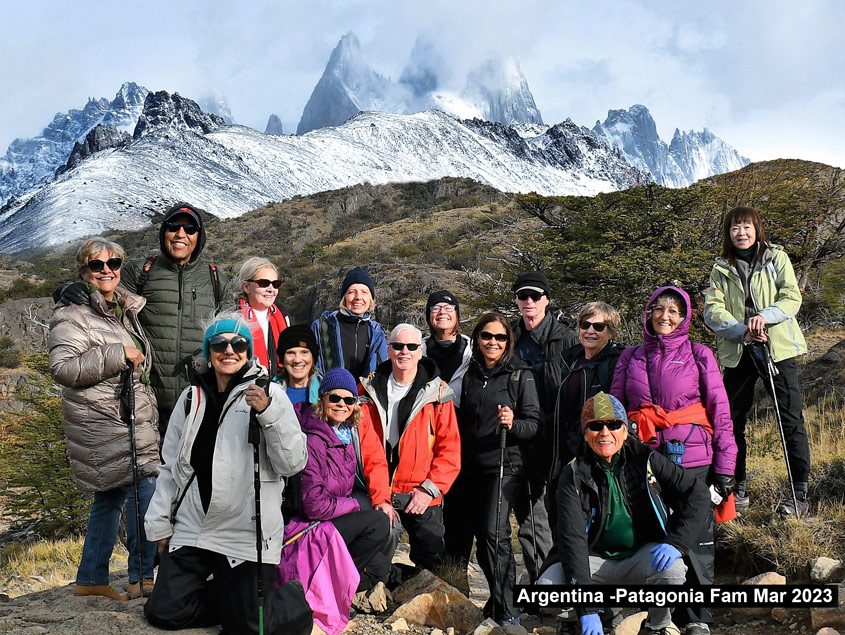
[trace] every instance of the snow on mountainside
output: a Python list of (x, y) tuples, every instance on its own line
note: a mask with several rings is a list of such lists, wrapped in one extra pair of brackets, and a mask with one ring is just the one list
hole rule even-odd
[(220, 116), (226, 124), (233, 124), (237, 123), (232, 114), (226, 98), (218, 93), (215, 92), (196, 101), (203, 111)]
[(0, 208), (12, 197), (19, 196), (36, 186), (52, 179), (57, 169), (65, 164), (76, 142), (84, 143), (87, 133), (99, 124), (112, 127), (118, 130), (131, 133), (140, 114), (148, 91), (143, 87), (131, 82), (123, 84), (111, 102), (104, 98), (90, 99), (82, 110), (73, 109), (65, 113), (58, 113), (38, 137), (27, 139), (16, 138), (9, 146), (5, 156), (0, 159)]
[(339, 188), (366, 181), (374, 184), (437, 179), (446, 176), (469, 177), (505, 191), (587, 195), (630, 187), (651, 180), (619, 157), (618, 152), (568, 120), (536, 134), (481, 120), (461, 121), (435, 110), (409, 115), (364, 112), (336, 128), (325, 128), (300, 136), (269, 136), (243, 126), (228, 126), (212, 114), (201, 120), (196, 103), (164, 93), (150, 94), (133, 141), (122, 147), (107, 149), (92, 155), (48, 185), (16, 202), (0, 215), (0, 251), (12, 252), (59, 243), (112, 229), (132, 229), (148, 225), (150, 216), (178, 200), (187, 200), (222, 218), (238, 216), (267, 202)]
[(657, 183), (669, 187), (685, 187), (703, 178), (739, 169), (749, 163), (749, 159), (743, 157), (729, 145), (706, 129), (702, 132), (681, 132), (676, 130), (670, 146), (659, 138), (654, 121), (648, 109), (641, 105), (634, 105), (628, 110), (610, 110), (604, 123), (597, 121), (592, 132), (620, 150), (632, 165), (651, 174)]
[(488, 60), (467, 75), (463, 89), (449, 91), (443, 85), (444, 62), (432, 44), (423, 38), (417, 38), (408, 61), (397, 83), (372, 70), (362, 55), (357, 37), (351, 32), (343, 36), (332, 53), (324, 71), (305, 107), (296, 133), (301, 134), (322, 127), (339, 125), (360, 111), (374, 111), (408, 114), (434, 108), (461, 118), (477, 117), (509, 125), (514, 122), (542, 123), (542, 118), (518, 63), (511, 58)]

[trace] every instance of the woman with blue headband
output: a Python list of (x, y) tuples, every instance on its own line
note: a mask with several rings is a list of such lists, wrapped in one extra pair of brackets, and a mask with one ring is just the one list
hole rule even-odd
[[(162, 557), (156, 586), (143, 611), (151, 624), (170, 630), (222, 624), (225, 633), (258, 633), (256, 522), (253, 451), (247, 435), (253, 410), (260, 428), (259, 468), (261, 484), (262, 574), (270, 589), (280, 557), (284, 527), (281, 511), (284, 478), (304, 469), (307, 460), (306, 441), (289, 400), (278, 383), (268, 383), (267, 370), (254, 358), (251, 331), (238, 314), (220, 316), (206, 329), (203, 342), (204, 363), (176, 403), (164, 441), (158, 483), (145, 520), (147, 538), (157, 542)], [(279, 632), (276, 607), (270, 596), (264, 614), (264, 632)]]

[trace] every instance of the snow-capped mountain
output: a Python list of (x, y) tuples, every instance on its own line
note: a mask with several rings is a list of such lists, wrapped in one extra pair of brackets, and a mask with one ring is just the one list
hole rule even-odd
[(267, 124), (265, 128), (264, 134), (271, 135), (284, 135), (284, 130), (283, 125), (279, 117), (275, 114), (271, 114), (268, 119)]
[(361, 111), (372, 111), (408, 114), (434, 108), (464, 119), (476, 117), (509, 125), (515, 122), (542, 123), (542, 119), (519, 64), (511, 58), (487, 60), (467, 75), (464, 87), (459, 90), (448, 90), (443, 86), (445, 64), (433, 45), (421, 37), (415, 42), (408, 61), (397, 82), (374, 72), (363, 57), (357, 37), (351, 32), (343, 36), (331, 55), (324, 71), (305, 107), (296, 134), (327, 126), (335, 126)]
[(38, 137), (26, 139), (18, 138), (10, 144), (4, 157), (0, 158), (0, 208), (10, 199), (52, 179), (57, 169), (66, 163), (76, 142), (84, 142), (87, 133), (99, 124), (112, 127), (118, 130), (131, 133), (140, 114), (148, 91), (143, 87), (131, 82), (123, 83), (112, 102), (105, 98), (90, 99), (82, 110), (71, 109), (66, 113), (58, 113)]
[(478, 120), (461, 121), (434, 109), (415, 114), (361, 113), (338, 127), (323, 128), (300, 136), (264, 135), (248, 127), (225, 125), (219, 117), (203, 113), (195, 102), (162, 92), (149, 94), (131, 143), (93, 154), (49, 184), (26, 195), (0, 213), (0, 251), (12, 252), (62, 243), (81, 237), (114, 229), (134, 229), (149, 225), (151, 216), (178, 200), (187, 200), (222, 218), (238, 216), (268, 202), (338, 188), (366, 181), (374, 184), (431, 180), (450, 175), (475, 179), (504, 191), (586, 195), (626, 188), (649, 181), (650, 177), (629, 165), (614, 148), (567, 120), (556, 126), (516, 129), (497, 123)]
[(196, 101), (200, 107), (204, 111), (211, 114), (215, 114), (221, 117), (227, 125), (237, 123), (232, 114), (231, 110), (225, 97), (215, 92)]
[(676, 130), (671, 144), (667, 145), (658, 135), (655, 123), (648, 109), (641, 105), (634, 105), (628, 110), (610, 110), (604, 123), (597, 121), (592, 132), (620, 150), (632, 165), (651, 174), (657, 183), (669, 187), (685, 187), (703, 178), (739, 169), (750, 162), (729, 145), (706, 129), (702, 133), (693, 131), (682, 133)]

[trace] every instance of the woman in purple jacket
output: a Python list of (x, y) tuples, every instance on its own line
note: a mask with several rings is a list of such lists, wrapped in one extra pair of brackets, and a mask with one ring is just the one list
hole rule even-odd
[[(644, 310), (644, 345), (623, 350), (616, 367), (611, 392), (624, 405), (632, 420), (638, 422), (640, 438), (674, 460), (699, 478), (712, 485), (725, 499), (733, 489), (736, 449), (728, 401), (717, 362), (709, 347), (689, 341), (690, 297), (679, 287), (663, 287), (655, 291)], [(712, 505), (698, 543), (689, 553), (688, 583), (712, 584), (714, 579), (713, 558), (714, 554), (713, 537), (714, 515)], [(675, 609), (674, 620), (677, 626), (686, 626), (685, 635), (709, 634), (710, 613), (706, 608), (685, 608)]]

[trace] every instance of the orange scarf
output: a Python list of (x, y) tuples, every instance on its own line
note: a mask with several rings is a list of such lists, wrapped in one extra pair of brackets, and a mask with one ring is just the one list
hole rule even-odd
[(693, 424), (702, 425), (712, 436), (713, 427), (709, 420), (704, 406), (700, 401), (679, 410), (667, 412), (661, 407), (650, 403), (641, 404), (639, 409), (628, 413), (629, 418), (637, 424), (639, 439), (646, 443), (657, 442), (657, 428), (666, 429), (678, 424)]

